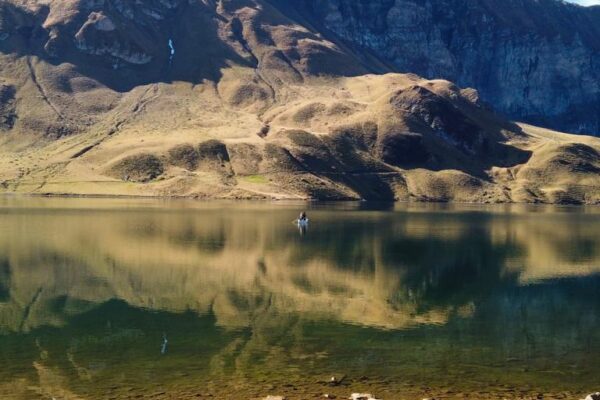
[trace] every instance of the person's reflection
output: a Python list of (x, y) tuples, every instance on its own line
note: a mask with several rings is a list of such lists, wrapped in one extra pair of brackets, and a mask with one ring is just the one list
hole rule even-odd
[(167, 353), (168, 340), (167, 337), (166, 333), (163, 333), (163, 341), (161, 345), (161, 354), (164, 355)]
[(300, 223), (299, 221), (298, 226), (299, 232), (302, 237), (306, 235), (308, 227), (308, 224), (306, 223)]
[(301, 211), (300, 215), (296, 221), (299, 231), (301, 236), (305, 236), (307, 231), (309, 219), (305, 211)]

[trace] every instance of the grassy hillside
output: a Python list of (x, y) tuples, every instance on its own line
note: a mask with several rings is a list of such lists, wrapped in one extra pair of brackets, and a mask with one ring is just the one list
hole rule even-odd
[(385, 64), (360, 58), (289, 10), (275, 8), (261, 1), (209, 3), (167, 2), (51, 2), (23, 3), (13, 0), (0, 7), (0, 191), (10, 193), (101, 195), (184, 196), (206, 198), (292, 198), (494, 202), (596, 203), (600, 201), (600, 139), (556, 133), (507, 121), (481, 103), (476, 90), (459, 88), (447, 81), (422, 79), (416, 76), (386, 73)]

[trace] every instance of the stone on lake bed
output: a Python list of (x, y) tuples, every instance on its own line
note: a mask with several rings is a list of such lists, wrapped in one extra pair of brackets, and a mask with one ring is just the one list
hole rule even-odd
[(360, 393), (353, 393), (349, 399), (354, 400), (378, 400), (372, 394)]
[(329, 381), (329, 385), (332, 386), (337, 386), (341, 384), (345, 380), (346, 376), (347, 375), (341, 375), (340, 377), (332, 376)]
[(287, 399), (283, 396), (274, 396), (270, 395), (266, 397), (262, 400), (285, 400)]
[(600, 392), (596, 392), (589, 395), (584, 399), (586, 400), (600, 400)]

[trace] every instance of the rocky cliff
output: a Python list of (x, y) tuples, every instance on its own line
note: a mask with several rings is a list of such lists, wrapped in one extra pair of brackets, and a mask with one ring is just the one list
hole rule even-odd
[[(475, 89), (462, 88), (446, 80), (427, 80), (413, 74), (397, 74), (393, 62), (352, 42), (337, 26), (351, 26), (353, 14), (335, 13), (336, 3), (283, 2), (260, 0), (152, 0), (141, 2), (118, 0), (41, 1), (5, 0), (0, 9), (0, 190), (13, 193), (132, 195), (255, 198), (302, 198), (442, 201), (600, 203), (600, 140), (561, 134), (511, 122), (493, 112)], [(371, 14), (365, 15), (365, 24), (380, 24), (380, 3), (370, 1)], [(363, 2), (355, 4), (352, 12), (361, 15)], [(415, 36), (413, 46), (427, 43)], [(394, 12), (408, 13), (406, 6)]]
[(370, 1), (348, 0), (304, 0), (297, 3), (308, 18), (326, 28), (356, 48), (366, 49), (388, 62), (391, 67), (400, 72), (412, 72), (428, 78), (441, 78), (453, 81), (463, 86), (476, 88), (485, 100), (512, 118), (564, 131), (594, 134), (600, 134), (600, 7), (583, 7), (552, 0), (378, 0)]

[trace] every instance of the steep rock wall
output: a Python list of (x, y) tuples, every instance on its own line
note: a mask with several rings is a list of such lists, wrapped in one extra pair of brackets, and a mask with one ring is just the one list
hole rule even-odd
[(354, 46), (369, 50), (388, 62), (397, 72), (411, 72), (429, 78), (444, 78), (464, 86), (478, 89), (483, 98), (499, 110), (513, 118), (569, 132), (600, 134), (600, 7), (582, 7), (553, 0), (369, 0), (303, 0), (295, 4), (310, 20), (320, 25)]

